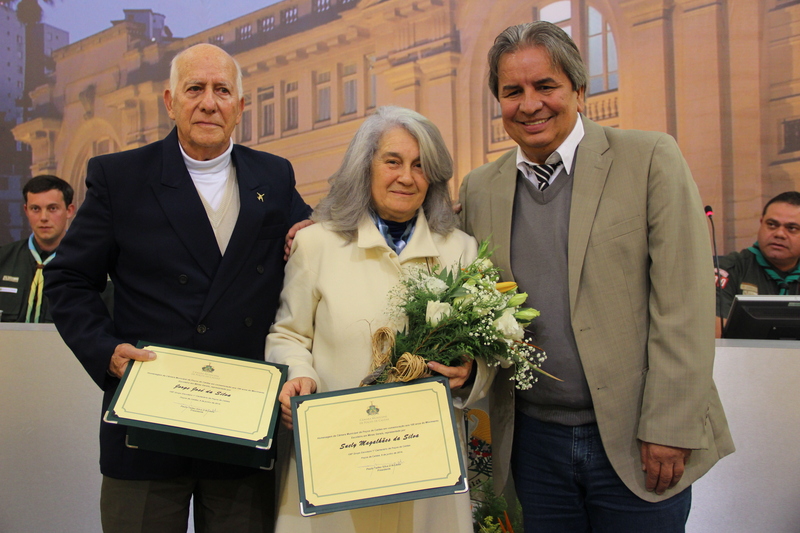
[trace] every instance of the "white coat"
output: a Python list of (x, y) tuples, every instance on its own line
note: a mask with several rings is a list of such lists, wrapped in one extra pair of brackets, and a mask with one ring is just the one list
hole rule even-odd
[[(316, 380), (318, 393), (356, 387), (370, 371), (372, 333), (389, 322), (387, 311), (387, 294), (398, 284), (405, 265), (416, 263), (448, 267), (460, 263), (465, 266), (477, 256), (477, 246), (473, 238), (456, 229), (446, 236), (432, 233), (420, 209), (413, 236), (399, 256), (390, 248), (369, 217), (365, 217), (359, 227), (357, 240), (348, 244), (342, 236), (328, 229), (325, 223), (313, 225), (297, 233), (288, 264), (278, 314), (267, 340), (267, 361), (289, 365), (288, 378), (307, 377)], [(471, 533), (473, 529), (468, 494), (464, 494), (391, 504), (307, 517), (300, 516), (295, 460), (284, 462), (276, 533), (430, 533)], [(494, 373), (476, 361), (478, 368), (476, 381), (466, 399), (454, 396), (454, 406), (461, 407), (484, 396)], [(456, 419), (463, 420), (460, 409), (456, 409)]]

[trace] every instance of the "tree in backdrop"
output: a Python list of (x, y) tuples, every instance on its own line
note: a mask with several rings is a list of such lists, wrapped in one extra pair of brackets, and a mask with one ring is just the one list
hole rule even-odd
[[(21, 208), (22, 203), (19, 188), (30, 176), (31, 153), (29, 146), (25, 145), (20, 150), (10, 130), (16, 125), (16, 120), (6, 120), (5, 113), (0, 113), (0, 192), (4, 193), (0, 203), (0, 245), (6, 244), (19, 238), (18, 232), (25, 229)], [(46, 82), (46, 71), (54, 67), (52, 59), (45, 54), (42, 20), (43, 10), (38, 0), (0, 0), (0, 4), (15, 10), (17, 19), (25, 27), (25, 47), (24, 84), (22, 97), (14, 103), (22, 110), (22, 121), (31, 120), (32, 105), (30, 94), (32, 90)], [(49, 5), (54, 5), (54, 0), (40, 0)]]
[(40, 1), (53, 6), (56, 0), (0, 0), (0, 4), (10, 7), (16, 6), (15, 10), (17, 18), (25, 27), (25, 75), (23, 95), (19, 103), (23, 110), (23, 121), (30, 118), (31, 105), (30, 92), (46, 82), (46, 71), (48, 67), (52, 68), (52, 59), (45, 54), (43, 37), (42, 18), (43, 12)]

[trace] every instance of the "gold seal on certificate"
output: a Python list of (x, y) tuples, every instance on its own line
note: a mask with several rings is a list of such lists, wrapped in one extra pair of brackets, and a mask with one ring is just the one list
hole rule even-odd
[(389, 384), (292, 398), (301, 512), (304, 516), (388, 503), (464, 492), (468, 489), (453, 416), (452, 403), (447, 381), (442, 378), (432, 378), (405, 384)]
[[(238, 448), (224, 445), (234, 445), (259, 450), (270, 450), (277, 421), (277, 397), (285, 379), (285, 367), (264, 362), (143, 343), (139, 343), (140, 347), (157, 353), (154, 361), (131, 361), (104, 418), (107, 422), (128, 425), (128, 445), (166, 452), (226, 461), (226, 450), (233, 450), (231, 462), (251, 465), (251, 460), (242, 461), (236, 458)], [(214, 441), (208, 444), (198, 438)], [(208, 450), (214, 450), (210, 457)]]

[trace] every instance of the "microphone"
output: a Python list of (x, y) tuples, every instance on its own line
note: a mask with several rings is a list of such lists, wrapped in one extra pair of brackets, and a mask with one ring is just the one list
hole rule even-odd
[[(713, 249), (713, 258), (715, 269), (715, 292), (718, 292), (720, 285), (719, 280), (720, 276), (719, 269), (719, 264), (716, 239), (715, 228), (713, 220), (713, 208), (709, 205), (704, 206), (704, 212), (711, 224)], [(723, 319), (721, 311), (721, 298), (716, 293), (717, 312), (720, 324), (720, 334), (722, 334), (723, 326)]]

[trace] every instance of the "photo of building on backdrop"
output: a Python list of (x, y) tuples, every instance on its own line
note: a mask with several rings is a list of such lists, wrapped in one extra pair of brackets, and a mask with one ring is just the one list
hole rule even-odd
[[(489, 10), (482, 1), (403, 1), (318, 0), (279, 2), (228, 21), (215, 2), (191, 3), (212, 24), (190, 35), (172, 35), (172, 22), (155, 7), (130, 9), (124, 2), (101, 2), (116, 5), (115, 20), (98, 21), (99, 31), (72, 43), (67, 33), (48, 22), (57, 11), (74, 9), (70, 0), (54, 0), (41, 23), (28, 29), (17, 20), (13, 7), (2, 6), (2, 47), (4, 74), (0, 84), (0, 109), (4, 114), (0, 139), (0, 245), (28, 234), (21, 210), (21, 183), (32, 175), (50, 173), (69, 181), (75, 189), (78, 207), (83, 199), (86, 163), (92, 156), (135, 148), (164, 137), (172, 127), (161, 102), (171, 56), (194, 43), (216, 42), (235, 57), (244, 70), (245, 110), (234, 137), (237, 143), (283, 156), (294, 163), (300, 193), (312, 207), (326, 193), (328, 177), (339, 164), (350, 139), (362, 120), (379, 105), (392, 104), (416, 109), (440, 127), (455, 161), (453, 194), (468, 171), (498, 157), (513, 145), (503, 129), (498, 105), (486, 86), (486, 53), (497, 33), (511, 24), (538, 19), (551, 21), (566, 29), (581, 49), (591, 77), (586, 94), (586, 116), (603, 125), (665, 132), (675, 137), (698, 185), (703, 201), (715, 209), (720, 255), (752, 244), (763, 202), (781, 192), (796, 189), (800, 174), (800, 116), (794, 82), (797, 71), (792, 2), (779, 0), (730, 2), (590, 0), (495, 2)], [(30, 54), (40, 60), (36, 64), (26, 56), (25, 31), (31, 32)]]
[[(498, 160), (518, 145), (505, 129), (501, 106), (488, 84), (487, 54), (498, 34), (511, 25), (546, 20), (563, 29), (577, 45), (589, 73), (582, 115), (601, 126), (666, 133), (676, 140), (698, 189), (702, 204), (713, 207), (717, 256), (750, 247), (756, 241), (764, 203), (780, 193), (800, 189), (800, 4), (797, 0), (377, 0), (252, 0), (156, 2), (152, 0), (0, 0), (0, 246), (27, 239), (31, 232), (21, 190), (35, 175), (56, 175), (71, 185), (77, 212), (87, 197), (87, 165), (93, 157), (141, 148), (167, 137), (175, 125), (163, 103), (173, 57), (195, 44), (210, 43), (229, 53), (241, 67), (244, 108), (232, 135), (234, 143), (291, 161), (298, 194), (312, 209), (330, 192), (329, 177), (341, 166), (349, 144), (364, 123), (384, 105), (415, 110), (436, 125), (453, 159), (453, 178), (445, 185), (454, 201), (470, 171)], [(487, 504), (507, 505), (489, 496), (493, 469), (488, 400), (464, 411), (468, 479), (479, 521), (502, 510)]]

